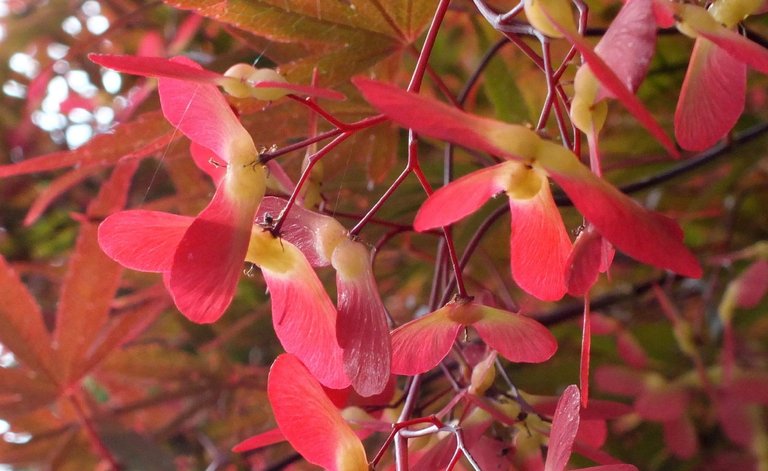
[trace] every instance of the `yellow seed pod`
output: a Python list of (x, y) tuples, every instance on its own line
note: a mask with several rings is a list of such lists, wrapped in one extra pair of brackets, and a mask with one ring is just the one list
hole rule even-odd
[(279, 99), (289, 93), (287, 90), (280, 88), (257, 88), (252, 85), (262, 82), (268, 82), (289, 83), (279, 73), (272, 69), (257, 69), (250, 65), (243, 63), (232, 65), (224, 74), (225, 77), (233, 78), (238, 80), (228, 80), (222, 81), (222, 86), (227, 93), (237, 98), (246, 98), (251, 97), (267, 101)]
[(605, 122), (607, 115), (607, 103), (603, 100), (596, 102), (599, 86), (598, 82), (588, 65), (584, 64), (578, 71), (575, 77), (574, 86), (575, 93), (571, 103), (570, 114), (572, 122), (577, 128), (583, 132), (588, 133), (592, 132), (593, 127), (595, 132), (599, 132), (602, 128)]
[(230, 67), (224, 74), (225, 77), (233, 78), (238, 80), (226, 80), (221, 83), (225, 92), (234, 97), (239, 98), (246, 98), (251, 96), (251, 90), (254, 88), (247, 83), (251, 75), (255, 73), (256, 69), (251, 65), (243, 63), (239, 63)]
[(576, 26), (570, 2), (569, 0), (524, 0), (524, 6), (525, 14), (530, 24), (547, 36), (553, 38), (562, 38), (563, 34), (560, 31), (553, 23), (553, 21), (565, 28), (571, 30), (576, 30)]
[(508, 174), (506, 185), (506, 193), (510, 198), (519, 200), (530, 199), (536, 196), (541, 189), (542, 185), (546, 184), (546, 176), (542, 174), (533, 167), (512, 161), (508, 166), (510, 170)]
[(729, 28), (732, 28), (747, 17), (755, 12), (762, 4), (764, 0), (716, 0), (708, 9), (709, 13), (720, 23)]
[(297, 248), (291, 244), (276, 237), (267, 230), (260, 230), (255, 227), (252, 232), (245, 260), (258, 266), (266, 268), (275, 273), (287, 275), (291, 274), (297, 265), (299, 260), (303, 257)]
[(720, 26), (713, 16), (706, 10), (698, 6), (686, 4), (674, 4), (676, 14), (680, 17), (676, 25), (677, 28), (681, 33), (694, 39), (698, 37), (700, 31), (717, 31)]
[(496, 375), (496, 371), (494, 362), (496, 358), (496, 352), (492, 352), (476, 365), (472, 370), (471, 379), (469, 390), (469, 394), (482, 395), (493, 385)]
[[(249, 81), (255, 84), (259, 82), (271, 82), (288, 83), (286, 79), (282, 77), (279, 73), (272, 69), (258, 69), (249, 77)], [(287, 90), (280, 88), (251, 88), (251, 96), (258, 99), (268, 101), (275, 100), (283, 97), (289, 93)]]

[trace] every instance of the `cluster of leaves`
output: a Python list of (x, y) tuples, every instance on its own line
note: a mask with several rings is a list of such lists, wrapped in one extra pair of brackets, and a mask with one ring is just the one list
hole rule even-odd
[[(9, 427), (0, 440), (0, 463), (61, 469), (280, 469), (308, 462), (329, 469), (510, 469), (558, 471), (592, 462), (595, 469), (762, 469), (768, 466), (768, 349), (766, 220), (766, 77), (768, 62), (762, 1), (717, 1), (702, 6), (666, 0), (630, 0), (623, 5), (561, 1), (335, 0), (167, 0), (163, 3), (90, 0), (73, 14), (69, 8), (11, 1), (2, 20), (4, 64), (15, 50), (37, 64), (33, 74), (0, 69), (0, 80), (24, 91), (2, 96), (0, 183), (0, 420)], [(118, 123), (75, 150), (60, 150), (61, 136), (46, 133), (39, 112), (56, 108), (64, 123), (109, 107)], [(75, 86), (70, 71), (82, 69), (97, 84), (113, 70), (122, 71), (123, 86), (86, 89)], [(87, 22), (96, 6), (112, 25), (103, 33), (62, 31), (61, 22)], [(67, 99), (52, 106), (50, 85), (62, 77), (69, 86)], [(503, 192), (504, 203), (484, 204)]]

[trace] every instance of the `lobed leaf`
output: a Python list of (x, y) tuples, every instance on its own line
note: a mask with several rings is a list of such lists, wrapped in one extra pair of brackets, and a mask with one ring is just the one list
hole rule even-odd
[(71, 151), (56, 152), (28, 159), (15, 164), (0, 166), (0, 178), (37, 172), (50, 171), (73, 166), (107, 165), (114, 164), (122, 159), (140, 159), (151, 155), (166, 148), (174, 136), (173, 131), (159, 112), (151, 112), (140, 116), (132, 122), (118, 125), (110, 134), (101, 134), (96, 136), (83, 146)]
[(51, 346), (51, 337), (44, 323), (40, 307), (19, 278), (15, 271), (0, 254), (0, 284), (3, 290), (3, 300), (0, 304), (0, 343), (13, 352), (17, 360), (39, 374), (53, 379), (55, 371), (54, 366), (55, 354)]

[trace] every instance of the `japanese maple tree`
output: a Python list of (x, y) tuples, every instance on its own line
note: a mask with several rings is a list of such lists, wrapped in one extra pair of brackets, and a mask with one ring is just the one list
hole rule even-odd
[(768, 424), (768, 248), (766, 147), (768, 128), (768, 5), (762, 0), (584, 2), (580, 0), (225, 0), (164, 0), (160, 2), (89, 0), (75, 4), (10, 2), (0, 5), (0, 77), (3, 81), (0, 166), (0, 463), (15, 469), (224, 469), (567, 470), (767, 469)]

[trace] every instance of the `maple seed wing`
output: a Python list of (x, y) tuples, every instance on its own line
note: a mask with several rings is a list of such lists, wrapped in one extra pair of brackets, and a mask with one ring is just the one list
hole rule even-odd
[(492, 348), (496, 350), (509, 361), (525, 363), (541, 363), (552, 357), (557, 349), (557, 343), (554, 337), (548, 329), (536, 320), (522, 315), (485, 306), (475, 305), (481, 315), (480, 319), (472, 323), (472, 327), (477, 331), (479, 336)]
[(437, 366), (448, 354), (462, 326), (448, 317), (446, 312), (451, 306), (447, 306), (401, 326), (392, 332), (392, 373), (400, 375), (414, 375), (426, 372)]
[(703, 37), (698, 37), (695, 42), (692, 54), (681, 90), (674, 118), (676, 139), (685, 150), (698, 151), (710, 148), (726, 135), (733, 127), (744, 110), (746, 89), (746, 66), (719, 47)]
[(273, 328), (285, 351), (298, 357), (324, 386), (339, 389), (349, 386), (350, 382), (344, 372), (342, 351), (338, 344), (336, 333), (336, 310), (311, 266), (301, 252), (289, 242), (275, 238), (267, 231), (254, 230), (246, 259), (260, 267), (264, 276), (271, 298)]
[(552, 147), (550, 151), (543, 150), (538, 160), (541, 165), (553, 180), (560, 185), (580, 212), (591, 222), (602, 236), (622, 251), (641, 262), (674, 271), (682, 275), (697, 278), (701, 276), (702, 271), (698, 262), (684, 244), (682, 231), (674, 221), (658, 213), (649, 211), (605, 181), (599, 178), (558, 145), (546, 143)]
[(414, 228), (418, 231), (424, 231), (449, 225), (476, 211), (489, 199), (495, 195), (504, 191), (504, 176), (509, 163), (503, 163), (494, 166), (478, 170), (458, 179), (439, 189), (426, 200), (419, 210), (414, 221)]
[(343, 356), (345, 371), (355, 390), (362, 396), (367, 397), (383, 392), (390, 377), (391, 354), (391, 343), (385, 307), (379, 295), (370, 261), (370, 254), (363, 244), (345, 238), (333, 252), (332, 263), (337, 272), (338, 310), (336, 329), (339, 346), (344, 350)]
[(149, 272), (163, 272), (170, 271), (176, 249), (184, 234), (192, 223), (194, 218), (155, 211), (137, 210), (115, 212), (100, 224), (98, 231), (98, 238), (100, 247), (108, 256), (122, 265), (133, 270)]
[(575, 30), (573, 30), (554, 23), (582, 55), (594, 75), (613, 97), (614, 96), (667, 151), (673, 157), (681, 157), (671, 139), (666, 134), (659, 124), (640, 101), (611, 68), (592, 48), (586, 40)]
[(558, 402), (557, 407), (552, 422), (552, 428), (550, 434), (548, 451), (544, 471), (564, 471), (570, 457), (574, 441), (579, 427), (580, 395), (578, 388), (574, 385), (571, 385), (566, 388)]
[(469, 114), (458, 109), (381, 82), (358, 77), (352, 80), (368, 102), (391, 119), (404, 127), (410, 128), (421, 134), (454, 143), (469, 148), (483, 151), (493, 155), (509, 155), (509, 152), (492, 139), (492, 135), (509, 135), (508, 129), (513, 127), (493, 120)]
[(517, 199), (510, 197), (509, 202), (511, 216), (510, 261), (513, 278), (522, 289), (540, 299), (548, 301), (554, 301), (562, 298), (566, 291), (564, 279), (567, 259), (571, 248), (571, 243), (559, 212), (552, 197), (546, 177), (541, 176), (543, 181), (537, 194), (530, 199)]
[(213, 84), (222, 75), (192, 65), (187, 62), (175, 61), (158, 57), (151, 57), (124, 55), (100, 54), (89, 54), (88, 58), (93, 62), (107, 68), (125, 73), (147, 77), (162, 77), (207, 84)]
[(342, 417), (336, 406), (332, 403), (318, 382), (301, 362), (294, 355), (284, 354), (276, 359), (271, 368), (268, 379), (268, 395), (276, 421), (281, 431), (290, 444), (308, 461), (329, 470), (348, 471), (364, 471), (368, 469), (367, 459), (362, 443)]
[(654, 52), (656, 40), (656, 25), (653, 16), (652, 0), (632, 0), (625, 3), (601, 39), (595, 47), (594, 52), (614, 71), (616, 75), (627, 88), (634, 93), (639, 87), (646, 74)]
[(234, 446), (231, 451), (239, 453), (255, 450), (285, 441), (287, 440), (279, 428), (274, 428), (250, 437)]
[(196, 217), (179, 242), (173, 261), (170, 277), (170, 289), (175, 303), (181, 312), (193, 322), (202, 323), (211, 323), (220, 318), (231, 302), (241, 273), (251, 231), (253, 214), (255, 210), (254, 201), (250, 200), (243, 202), (232, 200), (227, 193), (225, 185), (221, 185), (207, 207)]
[(750, 40), (738, 33), (718, 25), (713, 30), (705, 30), (699, 31), (700, 35), (714, 43), (721, 48), (726, 51), (734, 58), (746, 64), (750, 67), (764, 74), (768, 74), (768, 49)]
[[(167, 120), (192, 141), (212, 151), (224, 163), (235, 165), (252, 165), (258, 155), (249, 134), (240, 123), (224, 97), (215, 85), (196, 83), (170, 78), (163, 78), (158, 81), (158, 86), (163, 114)], [(189, 59), (178, 57), (171, 60), (172, 62), (199, 69), (199, 65)]]

